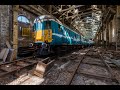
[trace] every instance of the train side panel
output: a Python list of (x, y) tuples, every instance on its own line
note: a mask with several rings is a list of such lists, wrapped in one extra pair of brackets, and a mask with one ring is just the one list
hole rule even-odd
[(62, 32), (60, 32), (58, 31), (59, 27), (58, 29), (59, 26), (57, 25), (59, 24), (53, 21), (51, 21), (52, 33), (52, 40), (51, 45), (61, 45), (62, 43)]
[(77, 34), (70, 30), (64, 26), (57, 23), (53, 21), (51, 21), (52, 33), (52, 40), (53, 38), (51, 45), (76, 45), (80, 44), (80, 35)]

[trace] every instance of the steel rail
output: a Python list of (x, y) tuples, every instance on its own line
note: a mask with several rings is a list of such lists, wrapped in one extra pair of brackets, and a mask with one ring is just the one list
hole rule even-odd
[[(105, 64), (106, 68), (110, 73), (111, 77), (107, 77), (98, 75), (94, 75), (89, 73), (89, 74), (84, 72), (83, 74), (85, 75), (89, 75), (92, 76), (90, 77), (95, 76), (95, 78), (106, 79), (106, 80), (108, 79), (112, 80), (112, 81), (117, 83), (118, 85), (120, 83), (116, 78), (114, 74), (113, 73), (112, 69), (111, 68), (105, 61), (101, 54), (100, 54), (98, 50), (94, 50), (97, 51), (98, 54), (103, 63)], [(70, 85), (72, 82), (75, 76), (77, 71), (78, 71), (79, 68), (81, 63), (85, 57), (88, 53), (90, 51), (92, 51), (92, 49), (90, 49), (87, 51), (86, 52), (82, 57), (74, 72), (73, 72), (71, 77), (67, 83), (67, 85)], [(82, 74), (82, 73), (83, 72), (79, 73)]]
[(102, 61), (105, 65), (108, 71), (110, 72), (111, 78), (112, 81), (118, 83), (119, 84), (120, 83), (116, 78), (113, 72), (111, 67), (106, 63), (103, 57), (98, 50), (97, 52), (100, 57)]
[(68, 85), (70, 85), (71, 84), (76, 73), (82, 61), (85, 57), (86, 55), (90, 50), (90, 49), (87, 51), (86, 52), (82, 57), (77, 66), (75, 70), (72, 74), (72, 76), (69, 80), (67, 84)]

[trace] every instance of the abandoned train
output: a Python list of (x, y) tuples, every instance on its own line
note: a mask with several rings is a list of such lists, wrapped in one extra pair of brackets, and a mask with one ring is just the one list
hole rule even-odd
[[(48, 54), (52, 52), (53, 52), (57, 53), (55, 52), (62, 50), (70, 50), (74, 48), (81, 48), (83, 46), (93, 45), (95, 43), (91, 40), (87, 40), (83, 35), (79, 34), (73, 30), (71, 29), (67, 26), (63, 24), (57, 19), (49, 15), (42, 15), (35, 19), (34, 24), (34, 29), (35, 37), (34, 35), (35, 40), (34, 47), (38, 48), (37, 49), (37, 54), (44, 54), (42, 55)], [(47, 51), (42, 51), (42, 53), (38, 52), (41, 50), (41, 45), (44, 41), (45, 42), (50, 46), (47, 49)]]

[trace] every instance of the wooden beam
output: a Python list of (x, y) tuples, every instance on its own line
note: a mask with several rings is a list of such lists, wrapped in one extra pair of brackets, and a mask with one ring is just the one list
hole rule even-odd
[[(74, 6), (66, 9), (61, 10), (61, 12), (66, 12), (64, 11), (72, 10), (79, 7), (84, 6), (86, 5), (79, 5), (75, 7)], [(57, 12), (52, 13), (54, 14), (58, 13), (58, 9)]]
[(52, 5), (49, 5), (49, 11), (51, 15), (52, 13)]
[[(24, 5), (20, 5), (21, 8), (28, 10), (28, 11), (38, 15), (38, 16), (41, 15), (47, 14), (50, 15), (50, 13), (44, 9), (39, 5), (39, 7), (38, 8), (33, 5), (26, 5), (28, 6)], [(53, 16), (53, 15), (52, 14), (52, 16)]]
[(27, 5), (38, 12), (42, 14), (49, 14), (50, 16), (50, 13), (48, 12), (40, 6), (39, 7), (39, 8), (34, 7), (34, 5)]
[(27, 11), (39, 16), (40, 15), (42, 14), (40, 13), (39, 13), (36, 11), (27, 6), (23, 5), (20, 5), (19, 7), (25, 10), (27, 10)]
[[(70, 18), (75, 17), (73, 18), (78, 17), (85, 15), (92, 14), (93, 11), (91, 11), (87, 12), (83, 13), (83, 12), (79, 14), (74, 15), (67, 17), (67, 19)], [(97, 10), (93, 10), (95, 11), (99, 11), (98, 8)]]
[[(90, 7), (89, 9), (82, 11), (78, 11), (78, 14), (76, 14), (78, 15), (74, 14), (71, 16), (65, 17), (68, 18), (70, 17), (71, 19), (73, 15), (74, 19), (76, 16), (83, 13), (84, 12), (88, 10), (92, 10)], [(67, 12), (64, 12), (60, 17), (67, 14), (64, 14)], [(75, 16), (75, 17), (74, 18), (74, 16)]]
[(92, 12), (85, 12), (87, 13), (83, 13), (70, 16), (66, 17), (68, 19), (73, 17), (73, 18), (85, 15), (92, 14)]

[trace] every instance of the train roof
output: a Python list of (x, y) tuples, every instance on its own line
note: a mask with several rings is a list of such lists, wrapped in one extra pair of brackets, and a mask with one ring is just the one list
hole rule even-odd
[(34, 24), (36, 21), (40, 21), (51, 20), (55, 21), (61, 24), (62, 24), (58, 19), (50, 15), (42, 15), (38, 17), (34, 20)]

